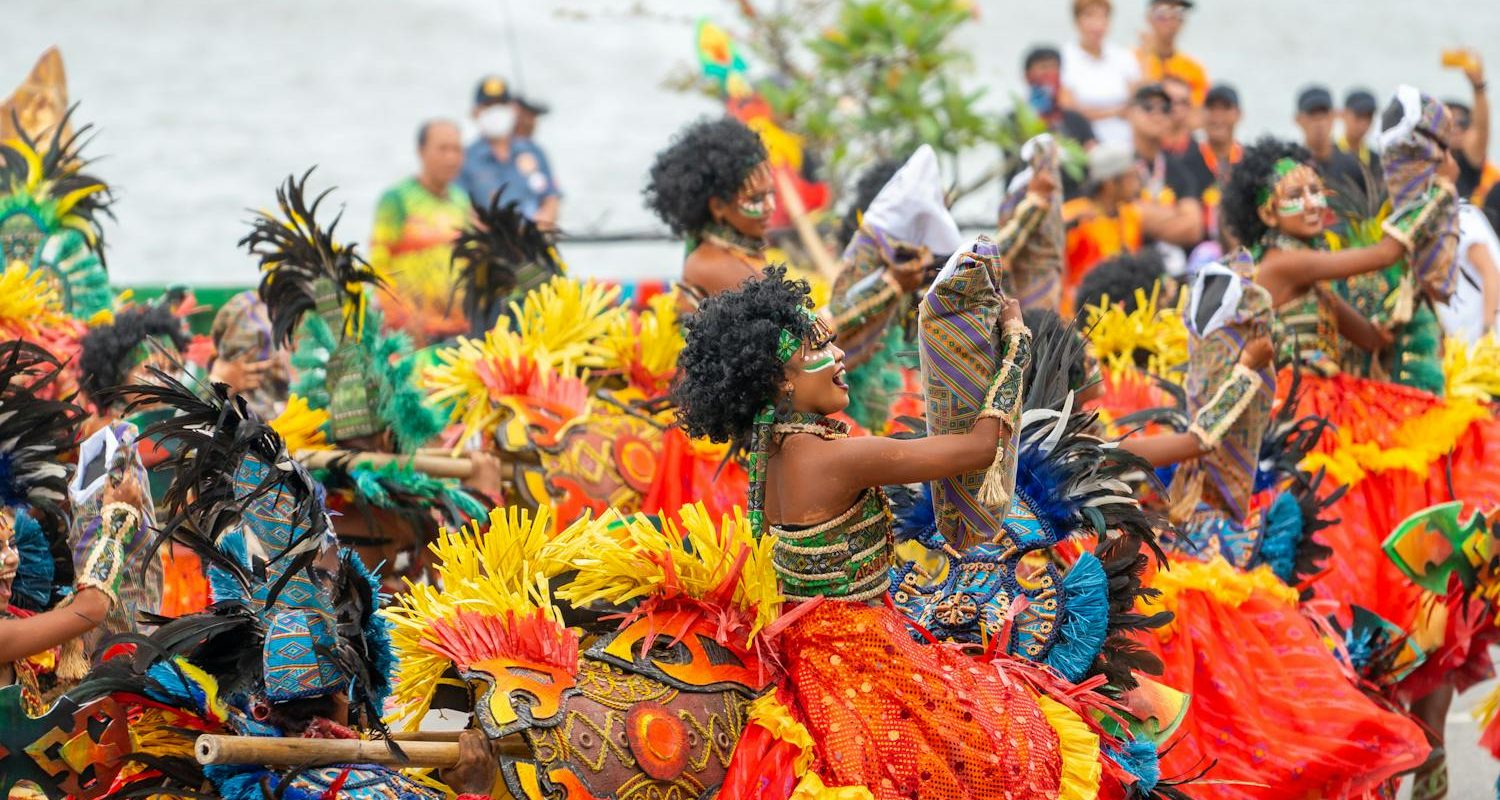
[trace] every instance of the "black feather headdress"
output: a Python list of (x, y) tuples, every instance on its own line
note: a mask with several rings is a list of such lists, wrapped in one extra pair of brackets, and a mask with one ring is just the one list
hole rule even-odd
[(304, 173), (300, 179), (290, 175), (276, 193), (280, 215), (259, 211), (250, 231), (239, 243), (259, 259), (262, 276), (258, 295), (267, 306), (275, 343), (285, 347), (292, 339), (304, 314), (311, 310), (329, 315), (342, 310), (342, 325), (329, 325), (356, 339), (362, 329), (367, 306), (365, 287), (381, 285), (379, 275), (356, 251), (354, 244), (340, 244), (333, 238), (341, 213), (324, 229), (315, 218), (320, 205), (333, 189), (327, 189), (309, 203), (306, 198), (306, 183), (314, 168)]
[(17, 340), (0, 344), (0, 506), (28, 506), (37, 511), (65, 518), (70, 467), (59, 456), (74, 445), (75, 431), (84, 414), (82, 409), (68, 400), (46, 400), (41, 396), (55, 380), (61, 367), (60, 363), (42, 348), (24, 341)]
[(451, 263), (457, 274), (454, 290), (454, 298), (462, 291), (462, 307), (473, 334), (480, 337), (491, 328), (511, 298), (564, 273), (566, 268), (558, 255), (551, 237), (521, 212), (516, 201), (501, 205), (501, 193), (496, 192), (487, 206), (474, 203), (474, 220), (453, 243)]

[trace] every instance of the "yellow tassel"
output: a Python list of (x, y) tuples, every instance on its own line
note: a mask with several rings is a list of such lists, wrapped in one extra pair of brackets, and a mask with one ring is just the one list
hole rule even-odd
[(1057, 800), (1093, 800), (1098, 796), (1102, 772), (1099, 738), (1078, 715), (1060, 703), (1044, 695), (1038, 695), (1036, 699), (1044, 716), (1057, 735), (1062, 766)]
[(75, 638), (64, 643), (61, 647), (56, 674), (60, 682), (67, 684), (73, 684), (79, 682), (88, 674), (88, 664), (83, 652), (83, 643), (81, 638)]

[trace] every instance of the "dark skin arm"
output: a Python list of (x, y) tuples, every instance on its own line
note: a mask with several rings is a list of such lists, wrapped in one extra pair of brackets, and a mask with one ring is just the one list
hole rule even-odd
[(706, 241), (690, 253), (684, 264), (682, 281), (700, 288), (711, 296), (735, 289), (747, 279), (758, 275), (758, 268), (749, 266), (731, 252)]
[(1196, 245), (1203, 237), (1203, 213), (1201, 204), (1196, 199), (1183, 199), (1170, 206), (1147, 202), (1141, 205), (1141, 220), (1142, 232), (1149, 238), (1184, 247)]
[(1387, 236), (1378, 243), (1369, 247), (1330, 252), (1313, 250), (1277, 250), (1267, 254), (1258, 268), (1255, 281), (1271, 293), (1273, 303), (1279, 306), (1299, 296), (1321, 281), (1341, 279), (1379, 270), (1394, 264), (1405, 256), (1405, 248), (1399, 241)]
[(470, 729), (462, 732), (459, 739), (460, 757), (456, 765), (441, 772), (441, 779), (458, 794), (488, 795), (493, 789), (499, 778), (498, 765), (487, 738), (480, 730)]
[(1391, 332), (1377, 326), (1341, 299), (1323, 289), (1316, 289), (1330, 304), (1334, 311), (1339, 332), (1341, 336), (1367, 352), (1378, 353), (1389, 347), (1395, 340)]
[(8, 664), (43, 652), (87, 633), (102, 623), (109, 610), (110, 602), (105, 592), (87, 586), (79, 591), (73, 600), (49, 611), (26, 618), (0, 620), (0, 664)]

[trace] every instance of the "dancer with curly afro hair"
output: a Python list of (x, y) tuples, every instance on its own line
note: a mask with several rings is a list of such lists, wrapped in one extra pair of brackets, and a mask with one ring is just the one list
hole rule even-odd
[[(847, 427), (831, 418), (847, 405), (842, 354), (825, 325), (812, 315), (807, 286), (774, 266), (738, 288), (707, 299), (688, 323), (675, 394), (682, 424), (690, 434), (733, 443), (750, 454), (750, 521), (755, 534), (773, 533), (772, 559), (785, 597), (792, 603), (815, 601), (778, 636), (780, 655), (788, 678), (787, 707), (819, 744), (815, 777), (830, 787), (861, 786), (880, 800), (912, 796), (1056, 798), (1064, 781), (1060, 740), (1041, 701), (1025, 681), (1008, 677), (1015, 670), (1035, 669), (1003, 656), (994, 661), (976, 659), (953, 646), (920, 644), (897, 611), (880, 602), (889, 589), (892, 546), (890, 508), (880, 485), (920, 482), (985, 468), (993, 459), (1002, 429), (999, 418), (982, 419), (967, 433), (901, 440), (869, 436), (847, 437)], [(735, 784), (733, 767), (720, 797), (760, 796), (752, 787)], [(1022, 336), (1018, 304), (1008, 301), (1005, 324)], [(1099, 759), (1097, 739), (1085, 759)]]
[(731, 289), (764, 269), (767, 225), (775, 206), (774, 187), (765, 147), (758, 135), (736, 119), (726, 117), (698, 121), (677, 134), (669, 146), (657, 154), (644, 194), (647, 206), (677, 235), (687, 238), (688, 253), (679, 285), (685, 310), (692, 310), (706, 297)]

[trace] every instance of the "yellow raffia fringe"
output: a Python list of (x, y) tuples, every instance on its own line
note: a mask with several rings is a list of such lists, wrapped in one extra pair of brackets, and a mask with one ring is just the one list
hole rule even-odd
[[(1298, 592), (1284, 583), (1265, 565), (1247, 572), (1235, 568), (1219, 555), (1210, 560), (1205, 562), (1185, 558), (1172, 560), (1169, 569), (1157, 570), (1150, 583), (1151, 588), (1161, 591), (1160, 597), (1141, 603), (1149, 613), (1164, 610), (1177, 612), (1181, 593), (1189, 591), (1201, 592), (1210, 596), (1219, 604), (1235, 609), (1256, 594), (1260, 594), (1294, 607), (1298, 601)], [(1158, 637), (1168, 638), (1175, 633), (1176, 620), (1158, 630)]]
[(490, 512), (488, 531), (481, 533), (479, 523), (454, 531), (443, 528), (429, 548), (436, 558), (441, 588), (407, 581), (408, 592), (396, 595), (394, 603), (379, 613), (391, 622), (393, 651), (397, 665), (388, 724), (417, 725), (430, 708), (434, 691), (453, 662), (424, 645), (424, 636), (433, 622), (453, 616), (461, 609), (488, 615), (541, 614), (562, 628), (561, 612), (553, 605), (546, 577), (540, 568), (537, 555), (554, 531), (551, 509), (543, 505), (534, 517), (526, 510), (515, 507), (496, 508)]
[(582, 367), (597, 367), (602, 361), (605, 352), (598, 341), (605, 336), (617, 319), (626, 316), (628, 310), (619, 303), (620, 288), (591, 282), (582, 282), (564, 277), (556, 277), (511, 304), (515, 319), (514, 330), (531, 356), (540, 364), (557, 364), (567, 361)]
[(1500, 341), (1493, 332), (1472, 344), (1453, 338), (1447, 339), (1444, 346), (1444, 372), (1447, 397), (1470, 399), (1481, 402), (1489, 402), (1500, 397)]
[(1500, 685), (1497, 685), (1475, 708), (1471, 713), (1473, 717), (1482, 729), (1493, 723), (1500, 711)]
[(809, 772), (803, 775), (788, 800), (874, 800), (874, 795), (867, 787), (859, 786), (827, 787), (815, 772)]
[(1077, 714), (1060, 703), (1040, 693), (1036, 698), (1041, 711), (1049, 724), (1057, 734), (1062, 765), (1057, 800), (1093, 800), (1098, 796), (1102, 772), (1099, 738)]
[(629, 377), (649, 377), (656, 385), (639, 387), (646, 391), (662, 388), (675, 371), (678, 358), (685, 344), (677, 314), (678, 292), (674, 291), (650, 297), (645, 311), (614, 317), (599, 343), (603, 351), (601, 369), (618, 371)]
[(814, 753), (814, 741), (805, 726), (794, 718), (789, 710), (779, 699), (774, 690), (763, 695), (752, 703), (747, 711), (748, 721), (764, 728), (775, 738), (799, 748), (799, 754), (793, 765), (793, 772), (798, 775), (804, 775), (812, 764)]
[(1136, 310), (1126, 313), (1106, 295), (1099, 305), (1086, 307), (1088, 337), (1096, 358), (1112, 369), (1135, 369), (1137, 350), (1149, 353), (1146, 369), (1150, 374), (1181, 381), (1180, 367), (1187, 362), (1187, 334), (1182, 315), (1187, 299), (1187, 292), (1180, 293), (1176, 307), (1160, 308), (1161, 283), (1157, 282), (1148, 296), (1142, 289), (1135, 290)]
[(1488, 418), (1492, 413), (1483, 405), (1470, 399), (1450, 398), (1444, 403), (1419, 416), (1405, 420), (1391, 436), (1389, 446), (1368, 442), (1353, 442), (1345, 431), (1335, 431), (1338, 443), (1332, 452), (1314, 452), (1304, 458), (1301, 467), (1311, 473), (1324, 468), (1330, 479), (1340, 484), (1351, 485), (1361, 480), (1368, 474), (1400, 469), (1423, 475), (1427, 474), (1435, 461), (1452, 451), (1457, 441), (1473, 423)]
[(22, 263), (13, 263), (0, 272), (0, 328), (24, 336), (33, 336), (43, 330), (67, 326), (71, 320), (62, 309), (60, 297), (55, 287), (42, 270), (31, 270)]
[(599, 601), (618, 605), (674, 587), (690, 598), (706, 600), (722, 590), (742, 552), (747, 560), (734, 582), (731, 606), (755, 614), (746, 644), (765, 626), (776, 619), (783, 601), (771, 560), (774, 536), (755, 540), (743, 512), (737, 507), (715, 524), (701, 502), (680, 508), (681, 527), (669, 517), (663, 520), (660, 530), (646, 514), (622, 516), (612, 510), (587, 524), (575, 525), (545, 546), (543, 556), (548, 574), (577, 571), (571, 582), (557, 591), (559, 597), (579, 606)]
[(293, 393), (288, 398), (285, 409), (275, 418), (269, 424), (282, 439), (288, 452), (293, 453), (305, 450), (326, 450), (331, 448), (327, 441), (325, 428), (329, 420), (327, 410), (311, 408), (306, 399)]
[[(565, 383), (587, 377), (587, 371), (578, 369), (568, 354), (540, 350), (514, 332), (505, 329), (503, 322), (481, 340), (459, 336), (456, 345), (435, 351), (436, 364), (424, 370), (419, 382), (436, 406), (450, 406), (450, 421), (462, 425), (464, 441), (476, 435), (488, 438), (509, 412), (506, 398), (526, 397), (543, 398), (554, 390), (567, 390)], [(588, 409), (587, 393), (585, 389), (580, 415)]]

